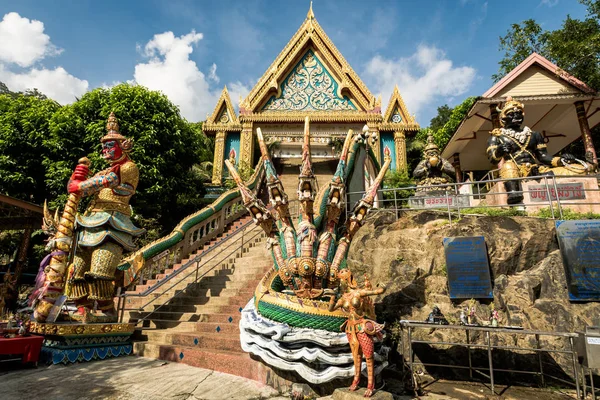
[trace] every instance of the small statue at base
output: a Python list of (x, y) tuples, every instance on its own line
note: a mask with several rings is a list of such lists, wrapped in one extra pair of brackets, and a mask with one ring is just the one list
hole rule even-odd
[(375, 317), (372, 302), (369, 296), (375, 296), (385, 292), (385, 287), (379, 287), (373, 290), (371, 285), (367, 278), (363, 288), (359, 288), (351, 273), (347, 268), (338, 272), (338, 276), (340, 280), (340, 288), (343, 294), (339, 300), (335, 301), (335, 296), (330, 297), (329, 312), (340, 308), (348, 315), (348, 319), (341, 327), (346, 333), (351, 349), (354, 361), (355, 372), (353, 382), (349, 389), (351, 391), (357, 390), (359, 382), (363, 356), (367, 366), (368, 384), (364, 397), (370, 397), (375, 393), (374, 380), (374, 336), (381, 339), (384, 326), (374, 321)]
[[(491, 163), (496, 164), (503, 160), (500, 170), (500, 178), (509, 179), (548, 175), (578, 175), (585, 174), (589, 166), (583, 162), (578, 161), (573, 155), (566, 153), (559, 157), (553, 157), (548, 154), (546, 142), (542, 135), (526, 126), (522, 127), (524, 119), (524, 105), (509, 96), (502, 109), (497, 109), (500, 113), (500, 120), (502, 127), (492, 130), (486, 153)], [(517, 204), (523, 201), (522, 189), (520, 180), (509, 180), (504, 183), (508, 204)]]
[(493, 302), (492, 302), (490, 306), (491, 311), (490, 320), (490, 325), (493, 327), (498, 327), (500, 318), (499, 313), (496, 309)]
[(433, 140), (433, 136), (429, 134), (423, 154), (423, 159), (413, 171), (413, 176), (420, 180), (417, 184), (417, 192), (438, 192), (453, 191), (452, 186), (444, 187), (443, 186), (430, 188), (425, 187), (432, 185), (441, 185), (453, 182), (455, 174), (455, 170), (451, 163), (441, 157), (440, 150)]
[(467, 318), (467, 324), (470, 325), (477, 325), (476, 308), (474, 299), (471, 299), (469, 303), (469, 307), (467, 307), (467, 313), (468, 311)]
[(449, 324), (445, 317), (441, 311), (438, 306), (434, 306), (431, 313), (429, 315), (425, 322), (432, 324), (447, 325)]

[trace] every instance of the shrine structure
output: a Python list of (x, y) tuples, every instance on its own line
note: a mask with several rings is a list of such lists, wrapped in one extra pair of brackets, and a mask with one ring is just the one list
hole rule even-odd
[[(247, 96), (239, 104), (239, 115), (235, 111), (228, 92), (225, 87), (213, 111), (203, 126), (203, 130), (207, 135), (216, 137), (212, 182), (214, 186), (221, 186), (227, 174), (224, 164), (225, 160), (235, 161), (237, 165), (254, 166), (258, 160), (259, 154), (256, 143), (256, 132), (259, 127), (268, 145), (273, 145), (272, 154), (276, 167), (283, 161), (298, 165), (302, 154), (303, 126), (305, 117), (309, 116), (311, 123), (311, 146), (316, 175), (326, 182), (333, 176), (343, 141), (349, 129), (361, 133), (366, 125), (371, 140), (366, 175), (375, 176), (382, 162), (385, 148), (390, 148), (392, 169), (406, 169), (406, 147), (405, 138), (417, 133), (419, 126), (409, 113), (396, 86), (384, 114), (381, 108), (381, 99), (374, 96), (341, 54), (316, 20), (311, 6), (304, 22)], [(297, 181), (297, 167), (289, 171), (279, 169), (278, 173), (284, 175), (294, 173), (294, 186)], [(364, 190), (371, 182), (365, 181), (360, 190)], [(285, 187), (287, 179), (282, 179)]]

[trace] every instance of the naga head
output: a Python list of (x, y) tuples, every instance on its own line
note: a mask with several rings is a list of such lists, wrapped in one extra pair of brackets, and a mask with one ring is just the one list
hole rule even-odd
[(120, 132), (119, 125), (115, 116), (114, 112), (111, 112), (106, 126), (107, 134), (101, 138), (102, 148), (102, 157), (107, 161), (112, 164), (118, 163), (126, 159), (128, 154), (132, 150), (133, 141), (123, 136)]
[(522, 124), (524, 120), (524, 107), (523, 103), (515, 100), (509, 95), (502, 109), (497, 109), (500, 113), (500, 117), (501, 125), (506, 128), (511, 129), (518, 129)]

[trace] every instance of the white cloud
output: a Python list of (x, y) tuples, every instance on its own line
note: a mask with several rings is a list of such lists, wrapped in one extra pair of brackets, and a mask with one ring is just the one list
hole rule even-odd
[(47, 56), (59, 55), (63, 51), (50, 43), (50, 37), (44, 33), (44, 24), (40, 21), (21, 17), (17, 12), (12, 12), (5, 15), (0, 23), (0, 62), (13, 63), (21, 67), (28, 67)]
[(220, 79), (216, 73), (217, 69), (217, 65), (214, 63), (213, 63), (210, 69), (209, 75), (209, 79), (212, 81), (216, 82), (214, 83), (219, 83)]
[(541, 0), (541, 1), (540, 5), (544, 5), (549, 7), (553, 7), (557, 5), (559, 2), (559, 0)]
[(151, 58), (148, 62), (135, 65), (134, 79), (137, 83), (147, 87), (152, 90), (157, 90), (161, 91), (180, 108), (182, 114), (185, 118), (196, 121), (204, 119), (205, 115), (211, 110), (219, 96), (211, 91), (207, 79), (194, 62), (189, 57), (193, 50), (193, 45), (197, 43), (203, 38), (202, 34), (194, 31), (180, 37), (175, 37), (172, 31), (154, 35), (153, 39), (148, 42), (144, 48), (144, 54)]
[[(172, 31), (156, 34), (143, 48), (143, 54), (150, 58), (147, 63), (136, 64), (134, 76), (135, 82), (152, 90), (160, 90), (174, 103), (179, 107), (183, 116), (188, 119), (194, 121), (203, 120), (207, 114), (212, 112), (220, 95), (221, 89), (211, 87), (210, 82), (218, 83), (220, 79), (217, 74), (217, 65), (213, 63), (210, 68), (207, 76), (200, 70), (194, 61), (189, 58), (193, 48), (203, 38), (203, 34), (193, 31), (188, 34), (176, 38)], [(237, 109), (239, 103), (239, 96), (245, 97), (251, 89), (240, 81), (228, 84), (231, 100)]]
[[(52, 44), (49, 36), (44, 33), (44, 24), (36, 20), (30, 20), (13, 12), (5, 15), (0, 23), (0, 79), (11, 91), (24, 91), (30, 89), (37, 89), (44, 94), (62, 104), (74, 102), (76, 98), (86, 92), (89, 85), (86, 80), (82, 80), (70, 74), (62, 67), (57, 67), (53, 69), (47, 69), (43, 67), (34, 67), (32, 66), (47, 56), (59, 55), (63, 51)], [(16, 65), (18, 72), (13, 69)]]
[(230, 96), (232, 102), (237, 112), (239, 109), (240, 98), (242, 99), (246, 97), (252, 88), (252, 87), (248, 86), (238, 81), (228, 84), (228, 89)]
[(58, 67), (52, 70), (48, 69), (40, 69), (32, 68), (31, 70), (21, 73), (15, 73), (5, 69), (0, 63), (0, 81), (4, 82), (11, 91), (22, 91), (35, 88), (50, 98), (55, 100), (61, 104), (70, 103), (76, 101), (76, 97), (80, 96), (87, 91), (89, 85), (87, 81), (79, 79), (71, 75), (63, 67)]
[(397, 84), (410, 112), (418, 115), (424, 106), (428, 105), (440, 97), (447, 98), (463, 94), (469, 89), (476, 76), (476, 69), (467, 66), (457, 67), (447, 58), (445, 53), (433, 46), (420, 45), (414, 54), (407, 58), (393, 59), (388, 59), (378, 55), (372, 58), (367, 64), (363, 76), (369, 87), (382, 94), (382, 107), (386, 106), (395, 85)]

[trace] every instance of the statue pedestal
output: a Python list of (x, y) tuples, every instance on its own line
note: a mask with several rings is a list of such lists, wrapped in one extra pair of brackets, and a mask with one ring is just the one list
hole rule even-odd
[(87, 324), (75, 323), (44, 323), (32, 322), (30, 332), (45, 337), (41, 352), (41, 359), (49, 364), (64, 364), (89, 361), (129, 355), (132, 353), (132, 344), (130, 340), (135, 328), (135, 324), (119, 323), (91, 323)]
[(463, 208), (471, 207), (470, 196), (466, 195), (461, 195), (447, 194), (444, 192), (421, 192), (414, 196), (408, 198), (408, 204), (409, 208), (424, 209), (437, 208), (446, 209), (448, 208), (453, 209), (458, 207)]

